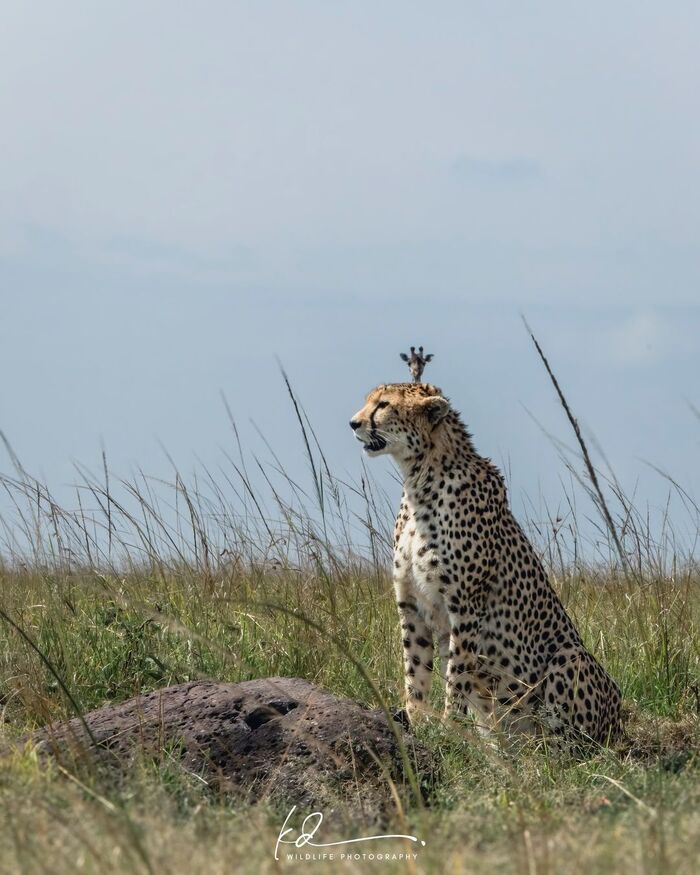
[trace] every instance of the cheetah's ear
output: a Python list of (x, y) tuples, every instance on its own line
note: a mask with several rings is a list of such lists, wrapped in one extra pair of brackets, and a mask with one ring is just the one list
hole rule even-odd
[(446, 416), (450, 408), (449, 402), (443, 396), (432, 396), (421, 400), (420, 404), (420, 408), (426, 415), (431, 424), (436, 425)]

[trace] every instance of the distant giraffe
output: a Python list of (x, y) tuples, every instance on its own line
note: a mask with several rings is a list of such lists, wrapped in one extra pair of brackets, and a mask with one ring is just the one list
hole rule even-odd
[(407, 363), (415, 383), (420, 382), (426, 364), (432, 360), (434, 354), (424, 354), (422, 345), (418, 349), (416, 353), (415, 346), (410, 346), (410, 356), (404, 353), (400, 353), (400, 358)]

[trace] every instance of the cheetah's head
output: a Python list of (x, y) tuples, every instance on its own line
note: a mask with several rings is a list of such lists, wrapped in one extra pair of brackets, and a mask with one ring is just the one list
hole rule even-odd
[(366, 453), (371, 456), (390, 454), (400, 461), (408, 461), (424, 450), (434, 429), (439, 425), (450, 410), (449, 402), (442, 395), (441, 390), (431, 384), (419, 383), (382, 384), (368, 394), (363, 408), (354, 415), (349, 426), (354, 430), (356, 438), (362, 442)]

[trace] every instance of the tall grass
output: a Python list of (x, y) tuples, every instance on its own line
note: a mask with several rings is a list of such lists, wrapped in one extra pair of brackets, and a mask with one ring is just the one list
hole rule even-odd
[[(79, 466), (73, 507), (61, 506), (45, 483), (30, 475), (5, 439), (12, 471), (0, 480), (10, 513), (1, 520), (2, 556), (0, 567), (0, 744), (42, 724), (162, 686), (201, 677), (233, 681), (268, 675), (301, 676), (370, 705), (401, 700), (402, 678), (400, 645), (389, 573), (394, 501), (364, 467), (357, 483), (334, 475), (299, 399), (284, 376), (309, 473), (302, 483), (290, 475), (262, 435), (267, 461), (243, 448), (232, 416), (232, 448), (215, 471), (202, 465), (187, 479), (172, 462), (172, 478), (158, 481), (142, 472), (125, 479), (110, 469), (105, 452), (98, 476)], [(469, 861), (513, 872), (692, 871), (685, 849), (700, 851), (696, 751), (700, 688), (700, 575), (692, 549), (681, 549), (667, 515), (658, 525), (629, 498), (610, 470), (596, 470), (595, 487), (590, 476), (591, 457), (585, 444), (580, 455), (561, 452), (570, 476), (565, 520), (545, 509), (524, 522), (586, 643), (621, 684), (637, 749), (625, 759), (604, 751), (585, 764), (564, 763), (534, 750), (516, 759), (494, 757), (457, 731), (432, 723), (419, 730), (442, 764), (431, 812), (408, 812), (433, 840), (416, 865), (422, 871), (471, 871)], [(137, 774), (130, 788), (85, 787), (40, 765), (30, 750), (3, 759), (0, 773), (0, 871), (54, 871), (89, 871), (168, 872), (195, 871), (273, 870), (268, 846), (275, 828), (264, 811), (250, 812), (210, 798), (181, 773)], [(678, 483), (668, 480), (698, 532), (698, 508)], [(578, 518), (592, 513), (596, 545), (591, 551)], [(143, 839), (143, 854), (134, 843), (134, 818)], [(56, 865), (41, 862), (52, 847)]]

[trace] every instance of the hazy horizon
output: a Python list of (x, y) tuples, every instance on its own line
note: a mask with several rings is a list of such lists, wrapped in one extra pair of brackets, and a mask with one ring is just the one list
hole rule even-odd
[[(524, 314), (543, 346), (587, 435), (596, 439), (625, 488), (661, 515), (670, 484), (646, 463), (660, 466), (697, 499), (698, 482), (700, 337), (700, 119), (695, 107), (700, 66), (695, 39), (700, 12), (693, 4), (644, 9), (631, 3), (571, 9), (544, 2), (537, 11), (448, 2), (438, 15), (417, 4), (209, 3), (195, 10), (161, 2), (94, 5), (78, 0), (65, 6), (9, 3), (0, 40), (0, 107), (5, 124), (0, 150), (0, 353), (4, 376), (0, 425), (25, 466), (70, 500), (74, 460), (98, 470), (102, 443), (115, 472), (168, 473), (161, 441), (186, 473), (201, 459), (213, 466), (233, 439), (220, 392), (227, 396), (247, 447), (267, 457), (250, 419), (265, 433), (293, 476), (304, 477), (306, 462), (276, 361), (287, 369), (335, 471), (356, 479), (362, 458), (346, 422), (372, 386), (408, 376), (398, 352), (420, 343), (437, 356), (424, 377), (441, 386), (462, 412), (479, 449), (507, 470), (515, 512), (522, 515), (529, 501), (564, 507), (563, 468), (543, 429), (571, 446), (571, 432), (520, 319)], [(671, 519), (682, 529), (688, 514), (674, 499)], [(369, 463), (388, 484), (389, 462), (382, 459)]]

